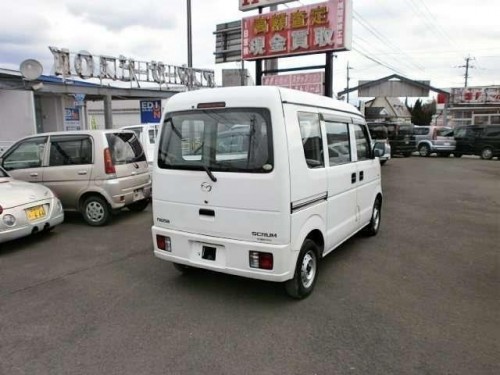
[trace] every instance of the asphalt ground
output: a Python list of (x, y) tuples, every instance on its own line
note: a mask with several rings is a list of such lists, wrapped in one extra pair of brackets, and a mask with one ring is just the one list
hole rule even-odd
[(393, 158), (382, 168), (384, 196), (381, 232), (375, 237), (356, 236), (323, 260), (316, 289), (310, 297), (301, 301), (290, 300), (281, 285), (198, 270), (188, 275), (180, 275), (170, 264), (153, 257), (150, 229), (152, 224), (151, 207), (141, 214), (123, 211), (107, 227), (97, 228), (86, 226), (78, 214), (67, 214), (65, 223), (47, 235), (39, 235), (0, 245), (0, 374), (418, 374), (500, 374), (500, 285), (499, 281), (500, 219), (500, 160), (485, 161), (475, 158), (411, 158)]

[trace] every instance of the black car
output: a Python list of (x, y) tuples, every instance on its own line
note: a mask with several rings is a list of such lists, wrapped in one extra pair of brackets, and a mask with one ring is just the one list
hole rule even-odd
[(456, 142), (456, 149), (454, 155), (458, 157), (465, 155), (478, 155), (483, 159), (488, 160), (494, 157), (500, 157), (500, 125), (483, 125), (479, 126), (475, 125), (465, 126), (456, 128), (454, 135)]
[(391, 148), (391, 156), (399, 154), (407, 157), (411, 156), (412, 152), (416, 151), (416, 145), (415, 136), (413, 133), (413, 125), (405, 123), (390, 123), (387, 122), (383, 123), (369, 123), (368, 125), (370, 128), (379, 127), (382, 125), (387, 129), (387, 137), (389, 141)]

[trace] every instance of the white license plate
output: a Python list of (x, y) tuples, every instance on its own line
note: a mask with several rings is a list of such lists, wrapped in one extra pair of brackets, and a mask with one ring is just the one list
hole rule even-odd
[(136, 189), (138, 190), (134, 190), (134, 201), (140, 200), (144, 199), (144, 193), (143, 189)]

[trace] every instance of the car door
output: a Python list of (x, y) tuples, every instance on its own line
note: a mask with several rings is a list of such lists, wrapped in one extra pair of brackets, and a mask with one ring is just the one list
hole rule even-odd
[(46, 157), (47, 139), (49, 137), (44, 136), (40, 137), (36, 137), (28, 138), (17, 143), (2, 156), (2, 166), (13, 178), (29, 182), (34, 182), (38, 183), (42, 182), (44, 168), (43, 168)]
[(357, 224), (359, 230), (369, 222), (372, 215), (372, 211), (377, 190), (380, 184), (380, 164), (377, 159), (372, 157), (371, 143), (369, 138), (367, 126), (361, 124), (353, 124), (352, 127), (355, 145), (356, 175), (357, 179), (356, 190), (357, 212), (358, 219)]
[(326, 134), (327, 152), (327, 174), (328, 194), (327, 217), (327, 251), (335, 247), (341, 243), (356, 231), (357, 226), (356, 197), (356, 188), (357, 182), (356, 171), (356, 167), (353, 159), (349, 125), (346, 119), (343, 120), (324, 116), (324, 126)]
[(48, 165), (45, 169), (43, 179), (43, 183), (53, 191), (59, 198), (65, 208), (74, 209), (78, 208), (78, 200), (82, 193), (88, 188), (93, 160), (92, 143), (90, 136), (86, 135), (59, 135), (55, 136), (51, 136), (49, 142), (49, 149)]

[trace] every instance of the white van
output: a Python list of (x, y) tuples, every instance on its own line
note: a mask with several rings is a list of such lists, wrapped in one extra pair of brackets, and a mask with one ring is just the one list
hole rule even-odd
[(148, 124), (132, 125), (121, 127), (122, 130), (129, 130), (134, 132), (141, 143), (146, 154), (146, 158), (149, 165), (152, 166), (154, 157), (154, 149), (159, 127), (159, 123), (146, 123)]
[(173, 263), (181, 272), (196, 267), (252, 278), (285, 283), (287, 293), (296, 298), (304, 298), (313, 290), (318, 273), (319, 260), (361, 229), (374, 236), (379, 229), (382, 198), (380, 163), (376, 156), (381, 154), (378, 143), (372, 151), (369, 132), (361, 113), (352, 106), (330, 98), (288, 89), (266, 86), (209, 89), (177, 94), (167, 102), (165, 119), (159, 135), (154, 163), (153, 206), (154, 224), (152, 228), (155, 256)]

